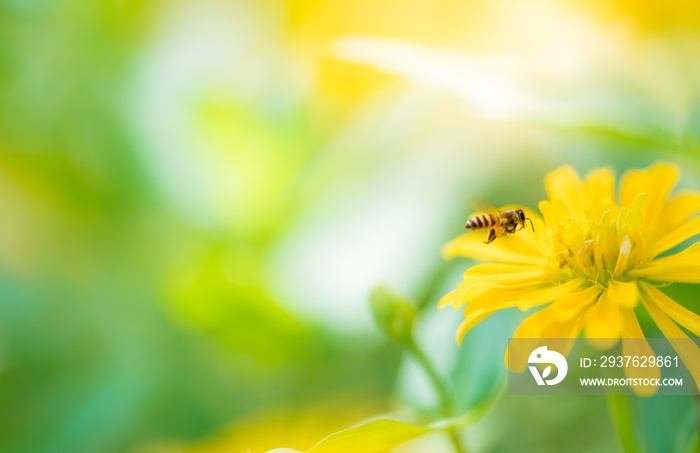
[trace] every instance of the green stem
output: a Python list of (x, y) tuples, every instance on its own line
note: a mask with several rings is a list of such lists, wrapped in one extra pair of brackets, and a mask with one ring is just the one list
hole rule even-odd
[[(409, 349), (419, 361), (437, 392), (439, 397), (440, 405), (440, 414), (444, 417), (449, 417), (452, 412), (452, 403), (448, 392), (442, 380), (435, 369), (424, 354), (412, 340)], [(455, 427), (451, 427), (446, 430), (454, 446), (456, 453), (467, 453), (463, 448), (455, 431)]]
[[(700, 435), (699, 435), (696, 440), (695, 444), (691, 450), (688, 450), (692, 453), (700, 453)], [(700, 395), (696, 396), (696, 400), (698, 413), (700, 413)], [(698, 420), (698, 424), (697, 429), (698, 427), (698, 433), (700, 433), (700, 420)]]
[(437, 391), (440, 403), (440, 415), (443, 417), (449, 417), (451, 414), (451, 402), (447, 391), (441, 379), (432, 365), (427, 358), (413, 341), (409, 346), (410, 351), (412, 352), (424, 369), (434, 387)]
[(612, 395), (608, 394), (607, 398), (609, 410), (619, 439), (625, 453), (640, 453), (637, 443), (630, 411), (629, 398), (627, 395)]
[(458, 453), (467, 453), (465, 449), (463, 449), (460, 441), (454, 429), (451, 429), (447, 431), (450, 438), (455, 448), (455, 452)]

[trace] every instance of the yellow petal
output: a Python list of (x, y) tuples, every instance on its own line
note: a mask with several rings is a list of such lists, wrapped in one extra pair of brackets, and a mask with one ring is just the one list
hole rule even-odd
[(462, 343), (465, 335), (474, 327), (497, 311), (496, 309), (491, 311), (485, 311), (479, 314), (466, 319), (461, 322), (455, 334), (456, 341), (460, 346)]
[(683, 224), (700, 211), (700, 193), (687, 191), (686, 192), (675, 196), (664, 208), (656, 228), (651, 237), (652, 241), (657, 240), (664, 236)]
[(619, 256), (615, 257), (614, 248), (605, 246), (607, 244), (617, 241), (616, 223), (610, 220), (610, 213), (606, 212), (601, 218), (600, 223), (593, 223), (591, 226), (591, 237), (597, 246), (593, 248), (593, 257), (596, 268), (600, 270), (612, 267), (615, 262), (615, 258), (619, 263)]
[(547, 288), (543, 288), (523, 296), (518, 307), (519, 309), (524, 311), (533, 307), (557, 300), (578, 289), (583, 283), (583, 281), (579, 279), (575, 279), (563, 284), (557, 285)]
[(637, 284), (634, 282), (623, 282), (615, 280), (612, 280), (609, 285), (608, 291), (607, 291), (609, 299), (624, 308), (633, 308), (638, 305), (639, 299), (639, 292)]
[(481, 234), (465, 234), (446, 244), (442, 250), (443, 256), (450, 258), (460, 256), (487, 261), (496, 261), (514, 263), (536, 264), (545, 265), (548, 261), (536, 248), (524, 241), (510, 236), (500, 237), (488, 245), (483, 242), (486, 238), (486, 233)]
[(593, 220), (600, 219), (603, 214), (608, 210), (612, 215), (616, 217), (619, 209), (615, 203), (615, 176), (613, 170), (606, 166), (605, 168), (597, 169), (591, 171), (586, 174), (584, 187), (586, 198), (586, 212), (588, 217)]
[(536, 248), (542, 256), (548, 256), (551, 252), (551, 240), (547, 234), (547, 230), (543, 221), (538, 219), (533, 219), (531, 228), (527, 228), (523, 231), (518, 233), (518, 235), (526, 240)]
[(649, 253), (649, 257), (654, 257), (663, 252), (700, 233), (700, 217), (697, 217), (681, 225), (652, 243)]
[(449, 305), (453, 305), (454, 306), (463, 300), (463, 298), (459, 291), (454, 290), (441, 298), (438, 303), (438, 308), (442, 309), (443, 308)]
[(676, 270), (692, 267), (700, 257), (700, 242), (691, 245), (684, 250), (675, 254), (649, 261), (643, 264), (637, 269), (629, 272), (634, 273), (637, 271), (645, 271), (656, 272)]
[(585, 197), (585, 193), (578, 173), (571, 166), (563, 166), (556, 170), (549, 173), (545, 176), (545, 188), (549, 199), (553, 201), (558, 199), (562, 201), (566, 207), (570, 216), (580, 221), (586, 221), (583, 208)]
[[(571, 339), (563, 345), (559, 352), (566, 355), (574, 343), (575, 339), (579, 334), (591, 303), (598, 296), (597, 289), (593, 288), (571, 294), (548, 306), (525, 319), (516, 330), (512, 339), (528, 339), (532, 341), (527, 347), (532, 346), (531, 350), (539, 346), (541, 338)], [(515, 354), (509, 359), (508, 350), (506, 350), (506, 364), (509, 369), (518, 372), (524, 370), (527, 365), (527, 357), (520, 354)], [(563, 311), (567, 314), (562, 315)]]
[(534, 291), (538, 291), (538, 287), (530, 285), (531, 286), (511, 287), (493, 288), (483, 292), (469, 299), (464, 312), (465, 317), (469, 318), (471, 313), (480, 313), (485, 309), (493, 309), (492, 311), (500, 310), (501, 305), (505, 308), (512, 306), (516, 306), (522, 298)]
[(562, 213), (556, 206), (555, 203), (548, 200), (539, 201), (538, 208), (542, 214), (545, 224), (549, 227), (556, 225), (563, 222), (568, 215), (568, 211), (561, 204), (565, 212)]
[(464, 310), (465, 319), (460, 325), (457, 332), (457, 340), (460, 344), (466, 333), (490, 315), (502, 309), (521, 306), (523, 300), (527, 300), (529, 307), (549, 303), (552, 299), (553, 294), (548, 297), (546, 295), (549, 289), (542, 289), (530, 286), (531, 287), (512, 288), (486, 291), (469, 301)]
[[(539, 344), (541, 336), (541, 332), (548, 323), (552, 315), (551, 305), (531, 315), (520, 324), (514, 333), (512, 339), (530, 340), (531, 344), (521, 341), (521, 346), (527, 350), (534, 350)], [(507, 347), (505, 358), (506, 366), (511, 370), (517, 372), (521, 372), (526, 368), (528, 357), (523, 354), (515, 354), (509, 355)]]
[(536, 267), (528, 266), (500, 265), (488, 263), (474, 266), (465, 272), (465, 277), (455, 290), (443, 297), (438, 304), (439, 308), (452, 304), (456, 310), (471, 299), (489, 289), (506, 288), (515, 288), (529, 285), (546, 283), (547, 269), (541, 266)]
[[(621, 318), (622, 348), (622, 355), (634, 357), (648, 357), (656, 355), (644, 336), (633, 309), (629, 308), (622, 308), (620, 311)], [(659, 387), (651, 385), (644, 386), (640, 383), (645, 379), (654, 380), (660, 378), (661, 374), (660, 368), (656, 367), (625, 367), (624, 370), (626, 378), (638, 379), (639, 385), (632, 385), (631, 388), (637, 395), (644, 396), (649, 396), (655, 394)]]
[(700, 348), (671, 320), (651, 297), (643, 295), (642, 299), (642, 303), (651, 316), (654, 321), (672, 345), (689, 370), (697, 385), (700, 389)]
[(530, 285), (522, 285), (508, 286), (495, 284), (487, 282), (481, 282), (465, 287), (462, 286), (463, 283), (455, 290), (442, 297), (438, 303), (438, 308), (441, 309), (448, 305), (452, 305), (453, 309), (457, 310), (466, 304), (470, 303), (475, 298), (490, 290), (498, 290), (505, 291), (517, 289), (521, 289), (524, 287), (530, 287)]
[[(533, 288), (532, 283), (523, 283), (512, 285), (506, 285), (482, 281), (471, 284), (465, 287), (458, 287), (456, 296), (452, 300), (453, 307), (456, 311), (463, 305), (468, 303), (471, 304), (477, 297), (481, 297), (485, 293), (492, 294), (496, 292), (503, 292), (529, 290)], [(441, 300), (439, 304), (439, 308), (451, 302)]]
[(503, 300), (495, 302), (482, 300), (483, 301), (469, 303), (465, 308), (465, 318), (458, 328), (456, 335), (457, 343), (461, 344), (465, 335), (474, 327), (491, 315), (500, 310), (512, 307), (518, 304), (517, 296), (514, 296), (514, 300)]
[[(509, 268), (505, 267), (500, 267), (490, 263), (483, 264), (474, 266), (465, 272), (464, 277), (464, 282), (482, 282), (486, 281), (494, 283), (511, 284), (543, 280), (551, 272), (546, 267), (540, 266), (512, 266)], [(485, 266), (493, 271), (484, 274), (485, 268), (480, 268), (473, 271), (472, 269), (478, 266)], [(500, 271), (496, 270), (500, 268)]]
[(557, 344), (557, 351), (567, 357), (574, 345), (584, 325), (584, 321), (587, 317), (591, 307), (590, 305), (584, 307), (575, 318), (562, 322), (552, 323), (542, 331), (542, 338), (549, 338), (558, 339)]
[(620, 206), (629, 206), (640, 193), (646, 193), (647, 196), (643, 211), (643, 218), (648, 231), (653, 231), (661, 217), (662, 212), (671, 191), (675, 185), (679, 175), (677, 167), (664, 163), (656, 163), (646, 169), (638, 170), (632, 170), (623, 175), (621, 185)]
[(655, 301), (658, 306), (670, 317), (679, 324), (695, 335), (700, 337), (700, 316), (699, 316), (676, 302), (661, 291), (648, 283), (642, 283), (644, 288)]
[(601, 350), (606, 350), (615, 346), (619, 340), (621, 329), (620, 307), (618, 303), (609, 297), (609, 291), (605, 291), (599, 298), (589, 312), (589, 316), (586, 323), (584, 334), (590, 344)]
[(491, 276), (495, 274), (506, 274), (533, 271), (542, 268), (539, 266), (528, 266), (516, 264), (502, 263), (481, 263), (472, 266), (465, 271), (464, 276), (466, 278), (470, 276)]
[[(576, 309), (566, 316), (561, 316), (562, 305), (558, 301), (552, 304), (554, 312), (560, 315), (550, 319), (553, 321), (543, 327), (540, 333), (542, 338), (554, 338), (561, 339), (568, 338), (575, 339), (580, 333), (591, 309), (594, 301), (598, 298), (599, 292), (598, 288), (589, 288), (586, 290), (574, 293), (579, 298), (575, 303)], [(572, 346), (574, 342), (568, 342), (568, 348)], [(573, 301), (568, 300), (567, 303), (571, 305)]]
[(683, 251), (676, 254), (665, 257), (652, 260), (629, 272), (630, 276), (640, 278), (658, 281), (670, 281), (692, 283), (700, 283), (700, 243), (695, 243)]
[(586, 306), (593, 303), (598, 297), (601, 291), (600, 287), (594, 286), (580, 291), (570, 293), (560, 298), (555, 302), (553, 304), (555, 317), (558, 321), (562, 321), (574, 318), (581, 313), (582, 309)]
[(684, 270), (680, 270), (669, 274), (660, 274), (650, 275), (647, 279), (656, 281), (667, 282), (700, 283), (700, 275), (698, 275), (697, 269), (688, 269)]
[(647, 234), (647, 229), (644, 222), (642, 212), (645, 206), (647, 195), (645, 192), (636, 196), (631, 205), (620, 210), (620, 214), (618, 220), (618, 230), (623, 234), (628, 235), (631, 243), (635, 245), (633, 254), (636, 259), (632, 263), (630, 260), (632, 253), (628, 254), (628, 259), (626, 263), (626, 267), (631, 267), (638, 265), (642, 258), (647, 257), (648, 243), (646, 238)]
[(589, 267), (589, 263), (592, 265), (594, 259), (593, 256), (593, 240), (588, 239), (590, 240), (586, 240), (576, 253), (576, 263), (579, 269), (584, 269)]
[[(562, 322), (549, 322), (548, 316), (552, 314), (544, 311), (550, 307), (547, 307), (524, 321), (529, 321), (531, 324), (540, 323), (547, 326), (540, 330), (539, 335), (535, 337), (532, 333), (527, 333), (528, 328), (523, 331), (523, 334), (528, 336), (516, 337), (515, 335), (512, 339), (517, 339), (517, 347), (518, 351), (514, 354), (509, 353), (512, 344), (510, 342), (506, 351), (505, 358), (506, 366), (511, 370), (517, 372), (523, 371), (527, 365), (528, 355), (521, 352), (526, 351), (531, 351), (540, 346), (546, 345), (551, 342), (551, 339), (556, 339), (557, 347), (557, 351), (567, 356), (574, 344), (581, 330), (583, 324), (582, 320), (586, 317), (586, 313), (587, 307), (578, 317)], [(541, 318), (532, 318), (542, 312), (545, 312)]]
[(616, 265), (614, 271), (614, 275), (619, 275), (627, 269), (627, 267), (631, 250), (631, 243), (629, 235), (625, 235), (620, 246), (620, 249)]
[(581, 248), (584, 244), (586, 240), (586, 232), (584, 226), (580, 222), (576, 221), (570, 221), (564, 228), (562, 232), (562, 237), (563, 243), (567, 245), (569, 249), (573, 250), (577, 250)]

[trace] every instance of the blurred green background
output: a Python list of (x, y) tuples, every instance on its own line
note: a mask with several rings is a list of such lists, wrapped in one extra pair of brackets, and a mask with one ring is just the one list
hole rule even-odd
[[(422, 307), (418, 339), (455, 389), (463, 411), (489, 399), (501, 386), (505, 343), (522, 313), (502, 313), (475, 329), (459, 349), (452, 334), (460, 315), (435, 309), (438, 298), (456, 285), (468, 261), (442, 262), (439, 246), (460, 233), (473, 200), (533, 206), (544, 197), (542, 175), (563, 163), (583, 171), (608, 164), (619, 172), (663, 158), (683, 166), (683, 186), (700, 188), (700, 4), (696, 1), (383, 1), (163, 1), (5, 0), (0, 1), (0, 452), (107, 452), (262, 451), (278, 447), (305, 449), (332, 432), (384, 411), (430, 412), (435, 397), (420, 370), (374, 328), (366, 299), (373, 286), (383, 282)], [(504, 397), (468, 432), (472, 451), (562, 451), (619, 451), (603, 400), (594, 398)], [(636, 402), (635, 415), (649, 451), (686, 451), (697, 434), (697, 412), (692, 397)], [(699, 292), (689, 285), (675, 289), (675, 299), (690, 305)], [(451, 451), (439, 441), (416, 451)], [(653, 416), (672, 413), (663, 427)]]

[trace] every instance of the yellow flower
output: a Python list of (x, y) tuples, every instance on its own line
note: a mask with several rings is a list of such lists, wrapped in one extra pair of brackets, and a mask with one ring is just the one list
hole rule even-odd
[[(700, 283), (700, 242), (670, 256), (658, 256), (700, 232), (700, 217), (691, 218), (700, 210), (700, 192), (685, 192), (669, 197), (679, 176), (677, 167), (658, 162), (647, 169), (630, 171), (623, 176), (619, 196), (616, 200), (614, 173), (608, 168), (592, 170), (582, 180), (575, 170), (565, 165), (545, 176), (545, 186), (549, 199), (539, 203), (540, 216), (525, 210), (534, 222), (534, 232), (529, 229), (499, 238), (491, 244), (483, 244), (484, 234), (465, 234), (445, 245), (443, 252), (447, 257), (462, 256), (492, 262), (475, 265), (465, 272), (463, 281), (440, 301), (440, 307), (451, 304), (456, 310), (465, 305), (463, 321), (457, 332), (458, 343), (471, 328), (498, 310), (513, 307), (523, 310), (550, 304), (522, 321), (512, 338), (569, 338), (569, 349), (582, 331), (589, 342), (601, 350), (616, 346), (620, 338), (644, 338), (634, 310), (641, 304), (675, 348), (696, 379), (700, 383), (700, 351), (678, 325), (700, 337), (700, 317), (674, 301), (657, 288), (658, 284), (674, 282)], [(654, 355), (646, 340), (622, 342), (624, 355)], [(506, 362), (511, 369), (521, 371), (526, 365), (522, 360), (509, 362), (506, 354)], [(657, 368), (645, 373), (653, 378)]]

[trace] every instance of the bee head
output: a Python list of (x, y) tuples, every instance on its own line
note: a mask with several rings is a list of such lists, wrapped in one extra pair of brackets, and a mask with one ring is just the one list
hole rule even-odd
[(524, 210), (520, 209), (516, 211), (519, 221), (522, 225), (521, 229), (522, 228), (525, 228), (526, 220), (530, 221), (533, 231), (534, 233), (534, 225), (532, 224), (532, 220), (526, 217), (525, 218)]

